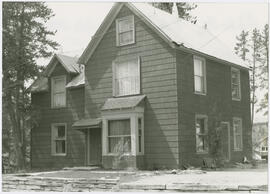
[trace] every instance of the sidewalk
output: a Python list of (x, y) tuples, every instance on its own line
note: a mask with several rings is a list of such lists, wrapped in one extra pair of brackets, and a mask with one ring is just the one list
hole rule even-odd
[(144, 177), (136, 181), (128, 182), (124, 182), (119, 185), (120, 190), (157, 190), (180, 191), (267, 191), (267, 171), (263, 172), (249, 171), (213, 171), (204, 173), (193, 173), (167, 174), (159, 175)]

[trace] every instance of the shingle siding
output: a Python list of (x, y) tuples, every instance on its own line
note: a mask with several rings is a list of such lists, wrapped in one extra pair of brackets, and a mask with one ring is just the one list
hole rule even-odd
[[(61, 168), (67, 166), (73, 166), (84, 165), (85, 161), (84, 159), (85, 157), (85, 135), (81, 132), (72, 129), (71, 126), (74, 122), (83, 117), (84, 111), (84, 88), (72, 89), (67, 90), (67, 108), (52, 109), (51, 107), (50, 78), (49, 80), (49, 92), (36, 93), (32, 94), (32, 104), (36, 107), (40, 109), (40, 117), (38, 126), (34, 127), (31, 134), (32, 142), (31, 149), (31, 163), (33, 168)], [(51, 123), (67, 123), (67, 156), (51, 156)], [(63, 75), (67, 75), (67, 83), (71, 78), (62, 66), (58, 64), (54, 70), (51, 75), (54, 76)]]
[[(251, 157), (251, 134), (250, 115), (249, 92), (249, 78), (248, 71), (241, 69), (241, 91), (242, 97), (241, 102), (233, 101), (231, 95), (231, 66), (223, 64), (207, 59), (206, 60), (206, 70), (207, 96), (194, 94), (193, 54), (178, 51), (177, 53), (178, 95), (178, 99), (179, 103), (178, 107), (179, 113), (179, 150), (180, 164), (202, 165), (202, 157), (207, 157), (210, 155), (204, 154), (197, 154), (196, 151), (195, 114), (203, 114), (208, 116), (208, 129), (210, 134), (216, 127), (216, 121), (226, 121), (230, 122), (230, 132), (231, 136), (230, 140), (231, 150), (231, 157), (232, 161), (238, 161), (243, 158), (243, 156)], [(233, 152), (233, 133), (232, 118), (237, 116), (241, 117), (243, 122), (243, 152)]]
[[(141, 73), (141, 92), (147, 96), (145, 106), (145, 167), (149, 168), (165, 166), (174, 167), (178, 167), (178, 141), (177, 137), (178, 131), (177, 107), (178, 107), (177, 99), (176, 84), (175, 55), (174, 51), (143, 22), (135, 15), (135, 44), (120, 47), (116, 47), (116, 39), (115, 22), (113, 22), (109, 29), (86, 65), (85, 103), (85, 114), (89, 117), (95, 118), (100, 116), (100, 109), (106, 99), (112, 97), (112, 61), (116, 59), (120, 59), (138, 56), (140, 57)], [(116, 18), (133, 14), (130, 10), (124, 6)], [(162, 150), (160, 148), (162, 144)]]

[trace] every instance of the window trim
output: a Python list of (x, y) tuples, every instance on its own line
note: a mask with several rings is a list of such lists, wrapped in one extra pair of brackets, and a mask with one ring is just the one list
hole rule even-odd
[[(242, 151), (243, 149), (243, 129), (242, 118), (238, 117), (233, 117), (233, 131), (234, 145), (234, 151)], [(240, 121), (241, 131), (241, 148), (236, 148), (236, 140), (235, 125), (235, 121)]]
[[(51, 155), (54, 156), (67, 156), (67, 124), (65, 123), (52, 123), (51, 126)], [(56, 153), (55, 148), (53, 145), (53, 141), (55, 141), (55, 137), (53, 137), (53, 130), (57, 129), (55, 127), (57, 126), (65, 126), (65, 153)]]
[(207, 145), (208, 143), (207, 147), (208, 149), (203, 151), (197, 151), (197, 134), (196, 129), (197, 119), (205, 119), (205, 132), (204, 136), (206, 136), (207, 138), (208, 134), (208, 116), (204, 114), (195, 114), (195, 143), (196, 141), (195, 145), (196, 153), (199, 154), (207, 154), (209, 153), (209, 143), (207, 140)]
[[(134, 15), (130, 15), (128, 16), (127, 16), (119, 18), (116, 19), (116, 46), (118, 46), (118, 47), (127, 45), (134, 44), (135, 42), (135, 26), (134, 19)], [(118, 28), (119, 25), (118, 25), (120, 21), (125, 20), (127, 19), (131, 19), (131, 21), (133, 24), (133, 40), (130, 42), (122, 44), (120, 44), (119, 35), (119, 28), (118, 30), (119, 26)]]
[[(205, 58), (195, 55), (193, 57), (193, 77), (194, 83), (193, 81), (194, 85), (194, 94), (201, 95), (207, 95), (207, 82), (206, 75), (207, 77), (206, 70), (206, 62)], [(204, 82), (204, 86), (205, 90), (204, 92), (200, 92), (195, 90), (195, 62), (194, 64), (195, 60), (199, 60), (202, 61), (203, 66)]]
[[(231, 90), (232, 100), (237, 101), (241, 101), (241, 73), (239, 69), (232, 67), (231, 68)], [(239, 97), (235, 98), (237, 97), (233, 97), (232, 92), (232, 88), (233, 90), (232, 85), (233, 85), (232, 80), (232, 73), (233, 71), (238, 73), (239, 77), (238, 75), (238, 80), (239, 86), (238, 84), (239, 93)]]
[(67, 78), (66, 80), (66, 75), (61, 75), (59, 76), (55, 76), (51, 77), (51, 107), (52, 109), (65, 108), (67, 105), (67, 101), (66, 97), (67, 99), (66, 92), (67, 94), (66, 89), (65, 87), (64, 94), (65, 96), (64, 101), (64, 105), (62, 106), (54, 106), (54, 79), (61, 78), (63, 78), (66, 86), (66, 82)]
[(119, 62), (121, 61), (115, 60), (113, 60), (112, 65), (112, 89), (113, 97), (123, 97), (136, 95), (140, 95), (141, 93), (141, 60), (139, 55), (138, 57), (134, 58), (127, 59), (122, 61), (121, 62), (127, 62), (127, 63), (132, 60), (136, 60), (137, 59), (138, 70), (138, 74), (139, 86), (138, 93), (123, 95), (116, 95), (116, 81), (115, 83), (116, 77), (116, 70), (117, 62)]

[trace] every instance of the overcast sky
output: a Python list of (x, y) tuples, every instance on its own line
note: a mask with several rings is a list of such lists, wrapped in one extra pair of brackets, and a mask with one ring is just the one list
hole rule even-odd
[[(72, 56), (80, 56), (84, 49), (87, 45), (104, 18), (114, 3), (101, 2), (103, 3), (83, 2), (47, 2), (48, 6), (53, 9), (55, 16), (48, 22), (48, 26), (50, 29), (57, 30), (56, 36), (53, 38), (61, 45), (61, 49), (56, 52)], [(192, 11), (192, 15), (197, 16), (198, 20), (197, 25), (202, 25), (207, 24), (208, 29), (228, 46), (228, 48), (233, 50), (235, 43), (235, 37), (243, 30), (251, 30), (256, 27), (257, 28), (262, 29), (265, 24), (268, 23), (268, 3), (204, 3), (196, 3), (199, 7)], [(37, 62), (41, 65), (47, 65), (49, 61), (47, 60), (40, 60)], [(262, 115), (256, 115), (260, 119)]]

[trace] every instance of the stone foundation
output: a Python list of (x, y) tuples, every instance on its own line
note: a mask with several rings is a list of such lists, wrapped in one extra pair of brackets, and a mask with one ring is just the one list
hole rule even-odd
[(102, 159), (102, 164), (105, 169), (143, 169), (144, 167), (144, 156), (133, 156), (125, 155), (121, 157), (117, 156), (103, 156)]

